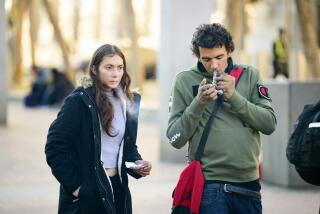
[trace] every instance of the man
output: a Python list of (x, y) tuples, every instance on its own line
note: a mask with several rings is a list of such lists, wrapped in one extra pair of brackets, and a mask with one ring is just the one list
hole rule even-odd
[[(229, 74), (231, 70), (238, 70), (239, 66), (233, 65), (231, 54), (234, 50), (234, 46), (231, 35), (221, 24), (202, 24), (197, 28), (192, 40), (192, 52), (198, 59), (197, 65), (178, 74), (174, 82), (172, 93), (172, 100), (167, 136), (174, 148), (181, 148), (189, 141), (188, 157), (190, 161), (193, 160), (205, 126), (218, 98), (218, 90), (222, 90), (222, 97), (223, 101), (212, 125), (201, 161), (202, 169), (205, 179), (205, 184), (200, 209), (200, 214), (253, 213), (262, 213), (258, 167), (261, 142), (259, 132), (270, 134), (275, 130), (276, 118), (271, 106), (267, 88), (263, 84), (256, 69), (246, 65), (240, 65), (242, 72), (236, 85), (235, 78)], [(210, 83), (214, 72), (222, 74), (217, 80), (216, 86)]]
[(279, 38), (276, 39), (273, 44), (273, 59), (274, 73), (273, 78), (277, 78), (279, 75), (283, 75), (284, 77), (289, 78), (288, 71), (288, 52), (287, 35), (286, 31), (284, 28), (280, 28), (279, 31)]

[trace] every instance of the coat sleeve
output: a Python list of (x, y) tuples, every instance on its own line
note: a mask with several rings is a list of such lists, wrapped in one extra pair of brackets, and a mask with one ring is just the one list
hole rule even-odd
[(180, 148), (184, 146), (192, 136), (198, 126), (199, 122), (202, 117), (202, 113), (203, 113), (206, 105), (202, 105), (194, 98), (191, 103), (187, 103), (184, 97), (183, 88), (188, 87), (188, 82), (186, 84), (187, 86), (183, 86), (181, 81), (182, 81), (179, 75), (177, 75), (174, 83), (169, 104), (170, 108), (170, 114), (168, 124), (167, 132), (166, 132), (169, 142), (172, 146), (176, 148)]
[(263, 85), (263, 83), (260, 77), (258, 72), (252, 68), (250, 75), (251, 82), (250, 87), (251, 87), (250, 100), (247, 99), (235, 90), (234, 94), (232, 96), (228, 101), (231, 105), (234, 112), (241, 120), (248, 124), (253, 128), (263, 133), (268, 135), (272, 133), (275, 129), (277, 122), (275, 114), (273, 109), (271, 106), (270, 99), (266, 98), (260, 96), (258, 86)]
[(72, 159), (71, 152), (71, 146), (74, 141), (80, 123), (79, 118), (80, 113), (79, 110), (79, 102), (77, 102), (75, 96), (70, 96), (72, 97), (67, 98), (56, 118), (51, 125), (48, 132), (46, 145), (45, 148), (46, 159), (48, 164), (51, 168), (53, 174), (67, 192), (71, 194), (73, 192), (81, 185), (82, 179), (76, 168)]
[[(128, 144), (127, 154), (124, 159), (124, 161), (133, 162), (134, 162), (138, 160), (142, 160), (142, 158), (138, 151), (138, 149), (135, 141), (134, 143), (131, 138), (128, 138), (126, 142), (127, 146)], [(126, 168), (127, 173), (133, 177), (136, 178), (141, 178), (141, 176), (132, 169), (130, 169)]]
[[(130, 106), (128, 106), (128, 111), (126, 125), (126, 130), (125, 143), (126, 147), (125, 152), (124, 161), (133, 162), (137, 161), (138, 160), (142, 160), (142, 158), (138, 150), (137, 144), (136, 144), (138, 125), (139, 112), (141, 96), (138, 94), (134, 94), (133, 102), (132, 102)], [(129, 175), (130, 175), (135, 178), (140, 178), (141, 176), (133, 170), (131, 169), (126, 169)]]

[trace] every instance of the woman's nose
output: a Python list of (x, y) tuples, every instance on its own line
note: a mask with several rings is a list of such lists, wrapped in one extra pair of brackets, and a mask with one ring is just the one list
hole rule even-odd
[(119, 69), (113, 69), (112, 74), (113, 77), (115, 77), (119, 76), (121, 72), (120, 71)]

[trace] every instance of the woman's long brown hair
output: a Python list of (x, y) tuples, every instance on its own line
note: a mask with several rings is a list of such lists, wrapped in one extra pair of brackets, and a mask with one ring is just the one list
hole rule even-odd
[(99, 114), (102, 127), (108, 135), (112, 137), (118, 135), (112, 133), (112, 121), (114, 117), (114, 110), (112, 105), (105, 92), (106, 92), (105, 87), (99, 78), (99, 68), (100, 64), (105, 56), (111, 57), (117, 55), (121, 57), (123, 61), (124, 68), (124, 72), (122, 78), (120, 82), (120, 86), (128, 98), (132, 100), (133, 95), (130, 90), (130, 86), (131, 80), (129, 75), (127, 71), (126, 62), (124, 55), (120, 49), (116, 45), (105, 44), (98, 48), (95, 52), (91, 60), (89, 67), (89, 73), (93, 83), (93, 86), (96, 92), (96, 96), (95, 99)]

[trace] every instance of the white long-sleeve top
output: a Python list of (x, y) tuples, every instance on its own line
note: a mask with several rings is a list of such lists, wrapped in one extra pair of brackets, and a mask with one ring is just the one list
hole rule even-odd
[(105, 130), (101, 127), (101, 160), (103, 163), (103, 167), (106, 168), (116, 168), (117, 166), (117, 161), (120, 147), (125, 131), (125, 117), (121, 100), (118, 96), (114, 96), (113, 92), (108, 92), (107, 94), (108, 98), (112, 104), (114, 109), (114, 117), (112, 121), (112, 127), (111, 131), (112, 135), (116, 135), (117, 136), (112, 137), (107, 134)]

